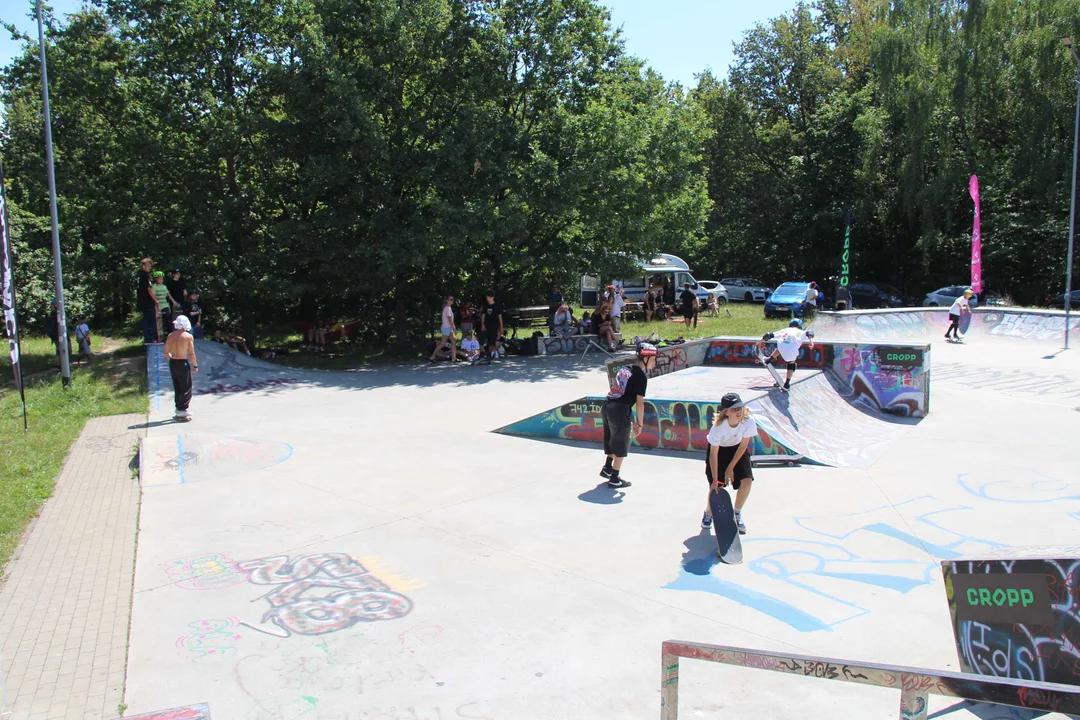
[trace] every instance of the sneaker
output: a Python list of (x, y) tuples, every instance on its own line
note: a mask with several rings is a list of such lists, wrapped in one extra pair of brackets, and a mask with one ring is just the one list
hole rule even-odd
[(784, 391), (785, 390), (790, 390), (790, 380), (786, 380), (783, 386)]
[(613, 473), (613, 468), (609, 466), (605, 465), (603, 469), (600, 472), (600, 476), (606, 479), (610, 478)]
[(703, 516), (701, 523), (701, 527), (704, 529), (708, 529), (712, 527), (713, 521), (711, 516), (707, 511)]
[(608, 487), (614, 489), (631, 487), (631, 483), (620, 477), (616, 476), (609, 480)]
[(737, 512), (734, 515), (738, 531), (740, 535), (746, 535), (746, 527), (741, 518), (741, 513)]

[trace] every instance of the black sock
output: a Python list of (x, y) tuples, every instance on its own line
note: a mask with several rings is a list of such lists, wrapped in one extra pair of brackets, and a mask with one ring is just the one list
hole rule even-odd
[(612, 458), (608, 457), (605, 462), (605, 469), (612, 469), (613, 465), (613, 461)]
[(615, 481), (619, 479), (619, 471), (613, 469), (609, 479), (609, 481)]

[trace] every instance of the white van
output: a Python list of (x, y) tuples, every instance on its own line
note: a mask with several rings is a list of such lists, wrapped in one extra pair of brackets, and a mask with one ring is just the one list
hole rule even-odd
[[(614, 280), (610, 284), (623, 288), (628, 302), (643, 302), (646, 291), (651, 287), (667, 288), (667, 301), (671, 304), (676, 303), (685, 283), (689, 282), (703, 308), (709, 296), (709, 292), (698, 284), (690, 272), (688, 264), (679, 257), (668, 254), (660, 254), (641, 266), (641, 273), (622, 280)], [(591, 309), (597, 306), (603, 291), (600, 278), (596, 276), (583, 276), (581, 282), (581, 307)]]

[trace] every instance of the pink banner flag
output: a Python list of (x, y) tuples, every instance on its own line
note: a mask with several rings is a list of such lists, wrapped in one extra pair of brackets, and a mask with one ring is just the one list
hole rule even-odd
[(971, 272), (971, 290), (977, 294), (982, 292), (981, 241), (980, 200), (978, 180), (976, 175), (972, 175), (969, 184), (969, 192), (975, 206), (973, 231), (972, 237)]

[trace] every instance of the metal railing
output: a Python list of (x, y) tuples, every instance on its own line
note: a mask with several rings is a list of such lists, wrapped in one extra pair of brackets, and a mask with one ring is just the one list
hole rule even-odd
[(1055, 683), (1043, 683), (900, 666), (858, 663), (835, 659), (768, 652), (732, 647), (674, 641), (665, 641), (662, 648), (661, 701), (661, 720), (678, 720), (679, 658), (702, 660), (747, 668), (896, 689), (900, 691), (899, 719), (904, 720), (926, 720), (930, 694), (978, 702), (1014, 706), (1036, 711), (1055, 712), (1071, 715), (1080, 714), (1080, 687)]

